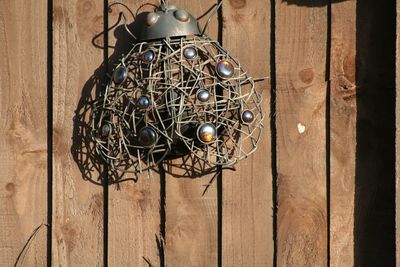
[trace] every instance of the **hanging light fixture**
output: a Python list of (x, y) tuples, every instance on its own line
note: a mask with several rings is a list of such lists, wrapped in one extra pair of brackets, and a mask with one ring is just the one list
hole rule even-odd
[(207, 36), (205, 32), (212, 17), (221, 4), (214, 7), (214, 11), (201, 31), (197, 20), (188, 12), (163, 1), (154, 11), (146, 15), (145, 20), (140, 26), (139, 36), (134, 36), (125, 24), (125, 28), (136, 40), (131, 50), (114, 69), (104, 92), (95, 102), (92, 120), (92, 138), (96, 145), (96, 151), (114, 171), (139, 173), (156, 166), (164, 160), (176, 158), (190, 154), (211, 166), (231, 166), (255, 152), (261, 136), (263, 115), (261, 108), (261, 97), (255, 88), (255, 82), (244, 70), (239, 61), (234, 58), (216, 41)]

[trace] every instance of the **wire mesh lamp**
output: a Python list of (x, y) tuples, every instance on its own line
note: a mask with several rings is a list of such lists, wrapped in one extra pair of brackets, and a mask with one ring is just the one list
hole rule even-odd
[[(263, 127), (263, 113), (261, 109), (261, 96), (255, 87), (255, 81), (245, 71), (238, 60), (234, 58), (216, 41), (207, 36), (205, 32), (213, 14), (201, 30), (198, 21), (186, 11), (163, 1), (153, 12), (148, 13), (140, 27), (139, 36), (134, 35), (125, 24), (125, 28), (136, 40), (128, 54), (123, 57), (115, 68), (105, 89), (94, 104), (93, 109), (91, 137), (95, 144), (97, 153), (102, 157), (112, 171), (124, 173), (140, 173), (153, 168), (164, 161), (179, 158), (191, 158), (181, 162), (186, 165), (199, 164), (201, 173), (218, 166), (228, 167), (247, 157), (255, 151), (260, 140)], [(213, 8), (214, 15), (221, 4)]]

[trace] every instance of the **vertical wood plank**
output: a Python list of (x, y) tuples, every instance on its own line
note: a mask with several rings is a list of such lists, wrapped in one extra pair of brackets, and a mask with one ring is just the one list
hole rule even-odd
[(160, 239), (159, 198), (159, 178), (156, 174), (149, 177), (142, 175), (135, 184), (131, 181), (120, 184), (120, 189), (110, 188), (109, 197), (109, 240), (108, 244), (109, 254), (109, 266), (150, 266), (160, 266), (160, 259), (157, 239)]
[(331, 92), (330, 105), (331, 131), (330, 142), (331, 150), (330, 215), (330, 260), (331, 266), (354, 266), (354, 212), (355, 178), (356, 136), (356, 121), (357, 117), (356, 102), (356, 7), (357, 1), (346, 1), (333, 4), (332, 9), (331, 78)]
[(0, 66), (0, 137), (0, 202), (0, 266), (46, 266), (46, 228), (43, 224), (47, 224), (47, 114), (46, 109), (47, 89), (47, 0), (31, 1), (15, 0), (17, 1), (0, 1)]
[[(110, 266), (160, 266), (160, 253), (159, 242), (161, 242), (160, 229), (160, 179), (158, 174), (154, 172), (150, 173), (146, 172), (134, 178), (138, 181), (129, 180), (116, 186), (111, 186), (109, 190), (109, 227), (108, 245), (109, 255), (108, 262)], [(122, 55), (128, 53), (133, 43), (129, 43), (130, 39), (121, 25), (109, 32), (109, 44), (115, 48), (110, 48), (109, 67), (111, 72), (115, 63), (117, 64)], [(120, 6), (114, 6), (109, 14), (109, 26), (113, 25), (117, 22), (119, 13), (123, 11), (129, 21), (133, 19), (125, 9)], [(158, 3), (158, 1), (132, 0), (119, 1), (127, 5), (134, 13), (142, 5), (146, 3)], [(152, 7), (147, 7), (140, 9), (140, 12), (151, 11)], [(123, 179), (129, 178), (133, 176), (128, 174)]]
[(276, 91), (277, 121), (277, 153), (278, 197), (277, 261), (278, 266), (325, 266), (327, 262), (327, 215), (326, 188), (325, 119), (326, 83), (325, 79), (326, 61), (327, 26), (327, 1), (321, 6), (313, 6), (314, 2), (294, 1), (276, 1), (276, 72), (277, 86)]
[[(218, 240), (217, 227), (217, 184), (215, 182), (209, 187), (204, 195), (203, 194), (213, 175), (205, 175), (200, 178), (177, 178), (167, 173), (165, 179), (166, 201), (166, 217), (165, 260), (166, 266), (217, 266), (217, 244)], [(218, 2), (215, 0), (195, 1), (187, 0), (177, 0), (172, 2), (179, 8), (185, 9), (195, 17), (198, 17), (208, 10), (213, 4)], [(215, 39), (217, 38), (218, 22), (215, 16), (208, 30), (208, 35)], [(177, 173), (177, 169), (176, 171), (173, 166), (171, 171)], [(205, 19), (201, 22), (204, 26)]]
[[(82, 161), (89, 160), (92, 154), (79, 153), (81, 143), (76, 142), (78, 130), (73, 131), (75, 111), (79, 113), (82, 105), (88, 104), (85, 95), (91, 95), (102, 77), (101, 66), (103, 59), (103, 51), (92, 44), (92, 38), (103, 31), (103, 1), (87, 0), (82, 1), (74, 0), (54, 0), (53, 7), (53, 73), (53, 168), (53, 235), (52, 260), (54, 266), (103, 266), (103, 190), (101, 185), (95, 184), (99, 175), (95, 169), (86, 169), (90, 166), (79, 166), (72, 155), (77, 149)], [(81, 172), (80, 168), (84, 169), (86, 175), (91, 175), (92, 182), (85, 180)], [(93, 74), (99, 67), (101, 70)], [(102, 37), (97, 42), (102, 43)]]
[[(262, 92), (263, 102), (262, 106), (266, 118), (264, 122), (264, 132), (257, 151), (252, 156), (235, 166), (237, 171), (224, 171), (222, 179), (222, 196), (222, 262), (223, 266), (272, 266), (274, 249), (273, 230), (272, 187), (271, 156), (271, 135), (268, 118), (270, 95), (269, 78), (256, 84), (258, 91)], [(223, 7), (223, 46), (230, 52), (232, 56), (237, 58), (250, 76), (256, 78), (270, 76), (270, 1), (257, 0), (255, 1), (225, 1)]]

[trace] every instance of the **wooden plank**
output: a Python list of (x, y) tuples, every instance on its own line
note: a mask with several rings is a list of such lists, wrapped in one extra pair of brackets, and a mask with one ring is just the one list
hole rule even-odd
[(47, 116), (46, 108), (47, 89), (47, 1), (43, 0), (31, 2), (18, 0), (14, 1), (0, 1), (0, 63), (0, 133), (2, 137), (0, 141), (0, 256), (0, 266), (46, 266), (46, 243), (47, 204)]
[(135, 184), (131, 181), (120, 184), (120, 191), (114, 188), (110, 188), (109, 197), (109, 240), (108, 244), (109, 254), (109, 266), (148, 266), (151, 262), (151, 266), (160, 266), (160, 259), (158, 245), (158, 240), (160, 239), (159, 196), (159, 179), (156, 174), (146, 178), (143, 174)]
[[(192, 179), (188, 178), (177, 178), (167, 173), (165, 178), (166, 182), (166, 214), (165, 261), (166, 266), (217, 266), (217, 244), (218, 240), (217, 229), (217, 183), (212, 183), (204, 195), (203, 194), (213, 175), (205, 175), (199, 178)], [(214, 4), (218, 2), (214, 0), (198, 1), (184, 0), (178, 0), (173, 2), (177, 7), (185, 9), (197, 18), (208, 10)], [(216, 16), (207, 31), (210, 36), (215, 39), (217, 38), (218, 22), (217, 24)], [(170, 171), (180, 174), (177, 168), (171, 166)], [(201, 24), (204, 25), (204, 19)]]
[(331, 134), (330, 139), (331, 152), (330, 207), (330, 260), (331, 266), (354, 266), (354, 212), (355, 178), (356, 136), (356, 121), (357, 117), (356, 102), (356, 7), (357, 1), (347, 1), (343, 2), (332, 4), (331, 74), (330, 123)]
[[(236, 171), (224, 171), (222, 179), (222, 202), (222, 266), (272, 266), (274, 249), (273, 230), (272, 187), (271, 156), (271, 135), (268, 118), (270, 99), (270, 79), (256, 84), (258, 91), (262, 92), (263, 102), (262, 108), (266, 116), (264, 123), (264, 132), (258, 150), (249, 158), (236, 165)], [(249, 75), (255, 78), (269, 76), (270, 72), (270, 1), (255, 0), (257, 1), (225, 1), (223, 7), (223, 46), (230, 52), (232, 56), (237, 58)]]
[[(146, 173), (136, 176), (137, 182), (129, 180), (109, 189), (109, 231), (108, 244), (109, 256), (108, 260), (109, 266), (160, 266), (160, 253), (158, 244), (162, 238), (160, 234), (160, 179), (158, 174), (154, 172)], [(127, 54), (132, 46), (129, 36), (121, 25), (109, 32), (109, 44), (116, 49), (110, 48), (109, 67), (111, 71), (123, 54)], [(132, 20), (127, 10), (120, 6), (113, 6), (108, 20), (110, 27), (116, 23), (120, 12), (124, 12), (128, 20)], [(135, 14), (138, 8), (149, 1), (126, 0), (120, 2), (127, 5)], [(152, 7), (147, 6), (139, 12), (151, 11)], [(125, 175), (124, 179), (131, 177), (133, 175)], [(152, 1), (152, 3), (157, 3), (157, 1)]]
[[(129, 180), (109, 189), (109, 210), (108, 227), (109, 231), (108, 242), (108, 247), (109, 253), (108, 262), (110, 266), (160, 266), (160, 253), (158, 244), (162, 238), (160, 234), (160, 179), (158, 174), (154, 172), (146, 173), (136, 176), (137, 182)], [(116, 49), (110, 48), (109, 67), (111, 72), (114, 65), (118, 63), (123, 54), (127, 54), (132, 46), (129, 42), (130, 38), (121, 23), (116, 29), (109, 32), (109, 44)], [(129, 21), (133, 20), (127, 10), (120, 6), (113, 6), (112, 11), (109, 15), (108, 23), (110, 27), (116, 23), (120, 12), (123, 12)], [(126, 0), (120, 2), (127, 5), (135, 14), (138, 8), (149, 1)], [(152, 7), (147, 6), (139, 12), (151, 11)], [(131, 177), (133, 175), (125, 175), (124, 179)]]
[(325, 116), (326, 86), (325, 75), (327, 32), (327, 5), (317, 6), (308, 5), (304, 6), (289, 4), (285, 1), (276, 1), (276, 71), (277, 143), (278, 202), (277, 227), (277, 266), (325, 266), (327, 262), (327, 226), (326, 191)]
[[(87, 153), (87, 136), (83, 132), (87, 126), (88, 115), (86, 111), (95, 92), (99, 88), (105, 72), (101, 65), (103, 60), (103, 51), (92, 44), (92, 38), (103, 31), (103, 2), (91, 0), (86, 1), (70, 0), (72, 1), (55, 0), (53, 4), (53, 64), (53, 166), (53, 234), (52, 261), (54, 266), (101, 266), (103, 262), (103, 189), (98, 179), (99, 173), (93, 164), (93, 151)], [(96, 40), (100, 45), (103, 41), (101, 38)]]

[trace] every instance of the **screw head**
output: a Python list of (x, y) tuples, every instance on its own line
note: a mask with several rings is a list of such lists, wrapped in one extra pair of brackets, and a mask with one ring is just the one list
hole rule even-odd
[(138, 138), (139, 143), (144, 147), (150, 147), (156, 144), (157, 140), (157, 134), (155, 130), (153, 128), (149, 127), (144, 127), (139, 131)]
[(200, 126), (199, 127), (197, 131), (197, 136), (200, 141), (207, 144), (212, 142), (215, 141), (216, 137), (217, 130), (216, 130), (215, 126), (210, 123), (205, 123)]
[(234, 74), (234, 67), (230, 61), (224, 59), (218, 62), (216, 68), (217, 75), (221, 78), (226, 79), (231, 78)]
[(242, 114), (242, 121), (246, 123), (250, 123), (254, 121), (254, 116), (253, 112), (249, 110), (245, 110)]
[(124, 82), (127, 79), (128, 75), (128, 69), (124, 66), (120, 66), (114, 71), (113, 76), (113, 80), (115, 84), (120, 84)]

